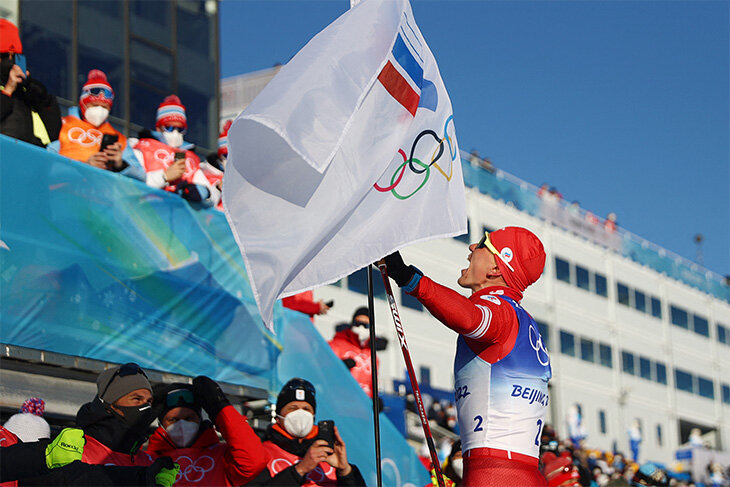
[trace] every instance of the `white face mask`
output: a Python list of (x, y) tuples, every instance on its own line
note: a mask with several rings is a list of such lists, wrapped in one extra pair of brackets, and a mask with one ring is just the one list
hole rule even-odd
[(369, 329), (363, 326), (354, 326), (350, 329), (358, 336), (361, 346), (365, 344), (370, 337), (370, 333)]
[(458, 458), (460, 459), (453, 459), (451, 463), (452, 467), (454, 471), (459, 477), (459, 478), (463, 479), (463, 458)]
[(284, 429), (290, 434), (295, 437), (302, 438), (307, 436), (311, 431), (313, 427), (314, 415), (311, 413), (303, 409), (299, 409), (287, 414), (284, 418)]
[(98, 127), (104, 123), (107, 119), (109, 114), (109, 109), (102, 106), (91, 106), (85, 110), (84, 114), (84, 118), (90, 123), (96, 127)]
[(183, 134), (175, 130), (171, 132), (163, 132), (162, 134), (166, 144), (174, 148), (179, 148), (183, 143)]
[(166, 430), (168, 434), (178, 448), (186, 448), (191, 444), (198, 432), (200, 426), (198, 423), (184, 420), (178, 420), (167, 427)]

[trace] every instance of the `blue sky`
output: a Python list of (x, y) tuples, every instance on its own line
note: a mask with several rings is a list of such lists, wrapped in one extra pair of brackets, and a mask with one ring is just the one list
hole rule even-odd
[[(695, 234), (703, 234), (704, 266), (723, 275), (730, 274), (730, 4), (726, 1), (429, 1), (411, 0), (415, 19), (435, 56), (452, 101), (460, 147), (465, 150), (477, 149), (497, 166), (535, 185), (546, 182), (558, 188), (568, 201), (575, 200), (601, 217), (616, 211), (621, 226), (684, 257), (696, 260)], [(226, 77), (285, 63), (313, 36), (349, 8), (349, 0), (311, 1), (271, 1), (225, 0), (221, 4), (221, 76)]]

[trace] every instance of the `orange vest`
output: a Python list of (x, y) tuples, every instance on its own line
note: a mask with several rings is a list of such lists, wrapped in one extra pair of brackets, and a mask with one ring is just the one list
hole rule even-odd
[(69, 158), (83, 162), (87, 161), (91, 155), (99, 152), (103, 134), (118, 135), (123, 151), (126, 147), (126, 137), (116, 130), (107, 122), (98, 127), (96, 127), (89, 123), (74, 116), (69, 115), (62, 118), (62, 126), (58, 139), (60, 143), (60, 154)]
[[(149, 172), (166, 169), (170, 166), (174, 159), (174, 155), (177, 150), (155, 139), (145, 138), (140, 140), (134, 148), (143, 154), (143, 163), (145, 171)], [(186, 168), (181, 179), (189, 183), (194, 183), (193, 178), (195, 174), (200, 168), (200, 162), (198, 156), (193, 152), (189, 150), (185, 152), (185, 164)], [(172, 192), (176, 191), (177, 185), (170, 184), (165, 189)]]

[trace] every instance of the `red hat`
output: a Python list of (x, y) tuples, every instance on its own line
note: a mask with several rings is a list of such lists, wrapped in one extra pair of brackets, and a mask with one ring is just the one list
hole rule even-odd
[(156, 127), (164, 126), (172, 122), (180, 122), (185, 130), (187, 127), (186, 111), (178, 96), (174, 95), (168, 95), (159, 106), (157, 110)]
[(18, 27), (11, 22), (5, 19), (0, 19), (0, 52), (22, 54), (23, 52), (22, 44), (20, 40)]
[(218, 156), (228, 155), (228, 132), (232, 124), (231, 120), (226, 121), (220, 134), (218, 138), (218, 148), (217, 150)]
[(555, 487), (580, 486), (579, 480), (580, 476), (579, 472), (573, 467), (571, 458), (562, 457), (557, 457), (551, 452), (543, 454), (542, 459), (544, 466), (544, 474), (548, 482), (548, 487)]
[(82, 87), (81, 94), (79, 98), (79, 106), (83, 117), (88, 106), (92, 103), (98, 103), (104, 105), (110, 110), (114, 99), (114, 92), (107, 79), (106, 75), (103, 71), (96, 69), (89, 71), (86, 83)]
[(522, 292), (530, 285), (537, 281), (543, 272), (546, 256), (542, 243), (536, 235), (527, 229), (519, 227), (505, 227), (489, 234), (489, 239), (501, 255), (495, 260), (508, 286)]

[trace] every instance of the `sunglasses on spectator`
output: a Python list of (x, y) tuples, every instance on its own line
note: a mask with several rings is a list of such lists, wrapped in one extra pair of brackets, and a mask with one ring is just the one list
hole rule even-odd
[(162, 126), (161, 128), (163, 132), (172, 133), (170, 132), (176, 131), (182, 134), (186, 134), (186, 129), (180, 128), (182, 127), (172, 126)]
[(89, 93), (94, 96), (98, 96), (100, 95), (108, 99), (113, 99), (114, 95), (112, 90), (106, 88), (100, 87), (93, 87), (91, 88), (84, 89), (84, 92)]
[(167, 407), (175, 407), (180, 405), (185, 406), (185, 405), (194, 404), (194, 396), (192, 392), (188, 389), (175, 389), (167, 393), (165, 401)]
[(510, 271), (515, 272), (513, 267), (504, 258), (489, 239), (489, 234), (485, 230), (485, 233), (481, 240), (476, 244), (476, 249), (485, 248), (500, 259), (509, 269)]
[(123, 377), (132, 375), (141, 374), (146, 378), (147, 378), (146, 374), (142, 368), (138, 365), (134, 363), (126, 363), (119, 367), (115, 372), (107, 383), (105, 388), (99, 395), (100, 400), (104, 396), (107, 391), (109, 387), (116, 377)]
[(360, 321), (354, 321), (352, 324), (352, 326), (364, 326), (365, 328), (369, 328), (370, 324), (366, 322)]

